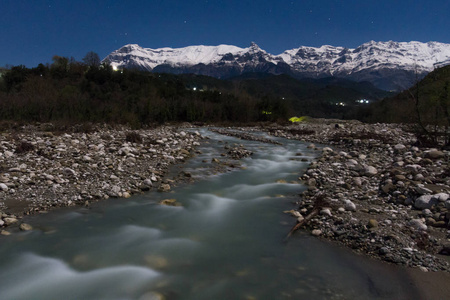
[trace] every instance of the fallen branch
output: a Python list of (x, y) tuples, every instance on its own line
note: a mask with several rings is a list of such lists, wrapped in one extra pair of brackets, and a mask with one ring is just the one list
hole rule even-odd
[(318, 193), (315, 197), (313, 210), (302, 220), (297, 223), (290, 231), (286, 237), (285, 240), (286, 242), (288, 239), (292, 234), (303, 226), (310, 222), (316, 215), (318, 215), (321, 210), (325, 207), (329, 206), (329, 202), (325, 199), (325, 195), (322, 193)]
[(312, 218), (318, 214), (320, 210), (319, 208), (314, 208), (306, 217), (295, 225), (290, 231), (286, 237), (286, 240), (296, 231), (302, 227), (303, 226), (310, 222)]

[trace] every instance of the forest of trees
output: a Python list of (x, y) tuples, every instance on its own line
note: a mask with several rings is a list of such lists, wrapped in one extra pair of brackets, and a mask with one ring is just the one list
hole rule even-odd
[[(221, 90), (214, 88), (204, 90), (195, 88), (180, 76), (168, 74), (158, 74), (133, 70), (124, 70), (114, 71), (111, 66), (100, 61), (95, 53), (89, 52), (81, 62), (58, 56), (53, 56), (53, 63), (49, 65), (40, 64), (34, 68), (27, 68), (23, 66), (13, 66), (0, 79), (0, 120), (47, 122), (58, 121), (69, 123), (98, 122), (128, 124), (133, 127), (140, 127), (147, 124), (170, 122), (246, 122), (287, 120), (290, 115), (289, 103), (278, 98), (267, 96), (258, 98), (232, 88)], [(269, 110), (270, 114), (262, 113)]]
[[(53, 64), (40, 64), (34, 68), (16, 66), (1, 70), (0, 85), (0, 121), (31, 122), (62, 122), (68, 124), (89, 122), (127, 124), (135, 128), (156, 123), (174, 122), (243, 123), (267, 121), (277, 121), (286, 122), (290, 117), (306, 115), (316, 117), (357, 119), (368, 122), (395, 122), (419, 124), (424, 130), (429, 126), (450, 126), (450, 66), (438, 69), (431, 73), (413, 87), (395, 96), (383, 98), (390, 93), (375, 88), (369, 83), (359, 83), (333, 78), (299, 80), (285, 75), (247, 74), (241, 78), (226, 80), (190, 74), (160, 74), (127, 69), (115, 71), (108, 63), (102, 63), (96, 52), (88, 52), (81, 63), (72, 58), (53, 56)], [(367, 98), (378, 100), (370, 105), (355, 105), (355, 99)], [(337, 106), (335, 101), (344, 101), (346, 106)]]

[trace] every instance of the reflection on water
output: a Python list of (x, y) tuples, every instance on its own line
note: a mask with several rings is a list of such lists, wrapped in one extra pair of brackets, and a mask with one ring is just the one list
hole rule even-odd
[[(271, 299), (413, 299), (418, 297), (408, 285), (400, 271), (363, 258), (304, 234), (298, 233), (286, 244), (283, 240), (295, 220), (281, 212), (295, 207), (293, 203), (305, 186), (293, 183), (308, 164), (299, 160), (298, 151), (311, 160), (314, 154), (299, 142), (285, 141), (284, 147), (238, 140), (203, 131), (213, 139), (203, 147), (202, 154), (190, 161), (186, 167), (194, 176), (205, 177), (196, 184), (175, 189), (171, 194), (150, 193), (128, 199), (110, 200), (93, 205), (91, 209), (80, 208), (49, 213), (43, 218), (36, 216), (28, 220), (37, 230), (0, 239), (0, 299), (7, 299)], [(245, 169), (217, 176), (206, 177), (203, 160), (209, 161), (223, 150), (214, 139), (222, 139), (229, 143), (237, 142), (255, 153), (253, 157), (244, 160)], [(175, 198), (183, 207), (162, 206), (156, 203), (164, 198)]]

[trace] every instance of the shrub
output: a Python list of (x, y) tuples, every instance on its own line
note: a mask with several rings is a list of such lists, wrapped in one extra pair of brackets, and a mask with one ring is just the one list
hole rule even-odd
[(142, 138), (139, 133), (135, 132), (128, 132), (126, 135), (126, 141), (132, 143), (142, 143)]
[(34, 150), (34, 145), (26, 141), (21, 141), (16, 147), (16, 148), (15, 152), (19, 154), (20, 154), (32, 151)]

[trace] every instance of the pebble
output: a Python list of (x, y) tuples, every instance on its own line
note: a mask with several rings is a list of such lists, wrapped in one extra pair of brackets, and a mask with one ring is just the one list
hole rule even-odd
[(29, 231), (33, 229), (34, 228), (30, 225), (26, 223), (21, 223), (19, 227), (20, 230), (25, 231)]

